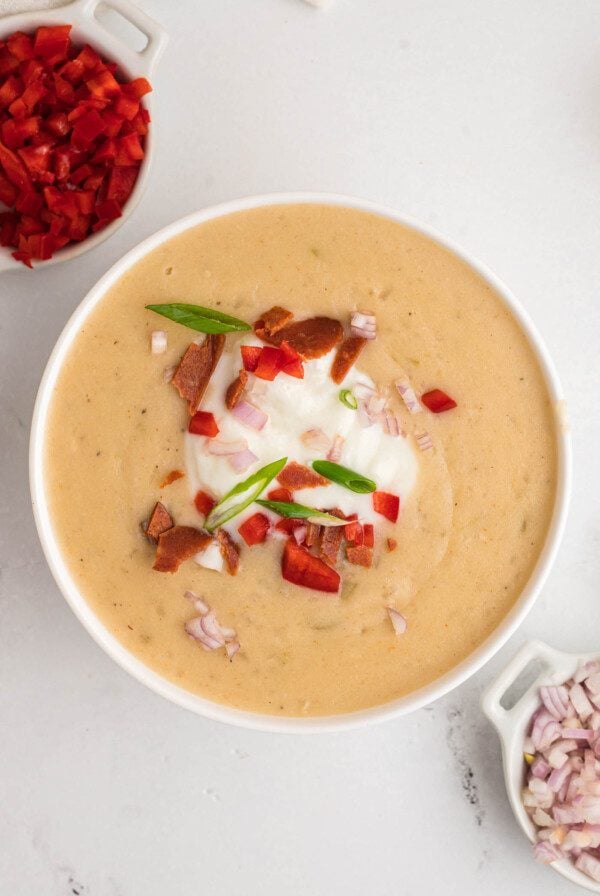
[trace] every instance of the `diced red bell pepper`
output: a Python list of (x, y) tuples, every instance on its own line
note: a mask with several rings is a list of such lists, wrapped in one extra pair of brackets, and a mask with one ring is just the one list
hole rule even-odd
[(82, 148), (88, 147), (96, 138), (105, 131), (106, 125), (96, 109), (91, 109), (77, 120), (73, 130), (72, 139), (73, 145)]
[(130, 120), (134, 119), (139, 111), (139, 101), (122, 93), (115, 98), (112, 106), (114, 113), (123, 119)]
[(363, 527), (364, 544), (366, 547), (373, 548), (374, 546), (374, 526), (371, 524), (364, 524)]
[(70, 240), (79, 242), (86, 238), (89, 234), (91, 216), (82, 214), (78, 214), (70, 218), (68, 232)]
[(26, 61), (32, 58), (34, 54), (33, 46), (33, 42), (30, 36), (22, 32), (15, 32), (6, 41), (9, 52), (21, 62)]
[(282, 560), (282, 575), (284, 579), (299, 586), (330, 593), (338, 593), (340, 585), (340, 577), (338, 573), (317, 557), (312, 555), (303, 547), (290, 540), (285, 545)]
[(20, 80), (11, 74), (5, 81), (0, 88), (0, 109), (8, 106), (21, 95), (23, 89)]
[(271, 346), (264, 346), (261, 350), (254, 373), (258, 377), (272, 382), (281, 370), (281, 353), (279, 349)]
[(298, 378), (304, 378), (304, 370), (301, 358), (297, 351), (290, 346), (288, 342), (284, 340), (279, 347), (281, 355), (280, 365), (282, 373)]
[(71, 173), (70, 180), (73, 185), (78, 185), (84, 181), (88, 178), (94, 173), (92, 167), (87, 163), (78, 167)]
[(251, 372), (255, 371), (263, 348), (259, 346), (254, 346), (242, 345), (241, 348), (242, 361), (245, 370)]
[(23, 118), (31, 114), (39, 101), (46, 96), (47, 90), (41, 80), (37, 80), (32, 82), (26, 87), (21, 96), (13, 101), (8, 108), (9, 113), (15, 118)]
[(116, 154), (116, 144), (114, 138), (105, 138), (99, 145), (97, 150), (92, 157), (91, 161), (96, 164), (110, 162), (114, 161)]
[(55, 151), (54, 169), (57, 181), (66, 181), (69, 176), (71, 167), (71, 151), (67, 148), (60, 148)]
[(248, 546), (259, 544), (265, 541), (270, 526), (269, 519), (263, 513), (257, 512), (247, 519), (238, 527), (238, 531)]
[(93, 72), (100, 67), (104, 66), (102, 60), (93, 48), (86, 44), (75, 58), (83, 67), (87, 71)]
[[(93, 169), (91, 174), (84, 180), (83, 187), (86, 189), (91, 189), (97, 191), (100, 195), (100, 188), (102, 187), (105, 177), (105, 171), (101, 169)], [(116, 210), (113, 205), (111, 209), (114, 213), (113, 217), (118, 217), (121, 215), (116, 214)]]
[(47, 128), (54, 134), (59, 137), (65, 136), (70, 131), (71, 127), (65, 112), (56, 112), (48, 117), (45, 122)]
[(453, 399), (440, 389), (434, 389), (422, 395), (421, 400), (424, 405), (431, 411), (437, 414), (457, 407), (457, 403)]
[(122, 89), (125, 94), (139, 100), (145, 95), (152, 91), (152, 87), (147, 79), (143, 77), (139, 77), (127, 83), (122, 85)]
[(2, 167), (7, 178), (21, 190), (30, 191), (33, 189), (31, 180), (25, 167), (17, 155), (0, 141), (0, 166)]
[(62, 77), (57, 73), (54, 73), (53, 77), (56, 97), (59, 101), (68, 105), (72, 105), (75, 100), (75, 92), (72, 84), (66, 79)]
[(131, 166), (129, 167), (116, 167), (111, 170), (108, 181), (107, 194), (107, 199), (113, 199), (121, 205), (123, 205), (129, 196), (137, 179), (139, 168)]
[(5, 246), (14, 245), (16, 227), (18, 219), (14, 212), (0, 212), (0, 245)]
[(0, 203), (4, 204), (5, 206), (12, 207), (19, 196), (19, 192), (14, 184), (9, 181), (4, 175), (0, 173)]
[(130, 123), (136, 133), (140, 136), (145, 136), (148, 132), (148, 125), (143, 115), (141, 114), (143, 110), (140, 110)]
[(0, 44), (0, 76), (9, 74), (14, 72), (18, 69), (19, 61), (17, 57), (13, 55), (7, 47)]
[(85, 74), (85, 68), (81, 60), (77, 59), (70, 60), (57, 71), (60, 75), (74, 85), (80, 82), (83, 78)]
[(272, 489), (268, 492), (267, 497), (270, 501), (284, 502), (288, 503), (292, 502), (293, 498), (291, 491), (289, 489), (281, 487)]
[(18, 150), (19, 155), (25, 164), (33, 180), (36, 180), (41, 173), (47, 171), (50, 163), (51, 153), (51, 148), (48, 143), (37, 146), (24, 147)]
[(198, 411), (192, 416), (187, 430), (191, 433), (198, 435), (206, 436), (212, 438), (219, 434), (219, 428), (212, 412)]
[(76, 201), (80, 212), (84, 215), (90, 215), (94, 212), (95, 198), (95, 192), (92, 190), (80, 190), (75, 193)]
[(114, 96), (120, 95), (121, 88), (114, 76), (107, 67), (95, 73), (93, 77), (89, 79), (85, 82), (87, 87), (92, 95), (103, 98), (110, 98)]
[(33, 192), (21, 192), (18, 197), (15, 204), (16, 210), (26, 215), (39, 215), (43, 205), (43, 199), (40, 193)]
[(199, 513), (204, 516), (208, 515), (217, 502), (207, 493), (201, 490), (199, 490), (196, 494), (194, 501), (195, 506)]
[(42, 231), (43, 227), (42, 222), (36, 217), (29, 215), (22, 215), (19, 224), (19, 232), (26, 236), (39, 233)]
[(54, 64), (66, 58), (70, 43), (69, 35), (71, 30), (72, 25), (58, 25), (56, 26), (41, 26), (37, 30), (33, 49), (35, 54), (48, 60), (49, 63)]
[(109, 108), (102, 111), (101, 115), (105, 124), (105, 136), (115, 138), (119, 133), (123, 124), (123, 118), (117, 115)]
[(112, 221), (120, 217), (122, 213), (120, 205), (115, 200), (106, 200), (97, 204), (95, 208), (95, 213), (98, 218), (98, 222), (92, 228), (95, 232)]
[(382, 515), (395, 524), (398, 518), (400, 507), (400, 500), (398, 496), (391, 493), (376, 491), (372, 495), (373, 507), (376, 512)]
[(16, 149), (22, 146), (26, 140), (36, 135), (39, 131), (39, 117), (35, 116), (16, 121), (8, 119), (2, 123), (2, 139), (7, 147), (11, 149)]
[(115, 166), (131, 166), (132, 162), (141, 161), (144, 157), (144, 151), (139, 139), (139, 136), (135, 133), (131, 133), (116, 139), (117, 151), (115, 162)]

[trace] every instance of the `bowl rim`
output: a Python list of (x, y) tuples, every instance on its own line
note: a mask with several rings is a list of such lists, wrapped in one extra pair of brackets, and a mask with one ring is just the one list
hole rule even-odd
[(326, 192), (280, 192), (240, 198), (207, 207), (176, 220), (148, 237), (121, 257), (95, 284), (74, 311), (63, 329), (48, 360), (36, 398), (31, 427), (29, 461), (30, 484), (32, 507), (40, 541), (53, 577), (70, 607), (91, 636), (116, 663), (150, 689), (180, 706), (212, 720), (247, 728), (275, 733), (332, 733), (398, 717), (435, 701), (462, 683), (481, 668), (506, 642), (523, 620), (540, 592), (556, 556), (566, 522), (571, 486), (571, 443), (568, 428), (556, 417), (557, 478), (554, 508), (542, 551), (526, 585), (516, 602), (495, 630), (469, 655), (445, 674), (422, 688), (387, 703), (345, 714), (307, 717), (275, 716), (238, 709), (206, 699), (181, 688), (152, 670), (122, 645), (108, 630), (91, 609), (72, 578), (60, 551), (45, 501), (43, 455), (45, 427), (54, 387), (64, 359), (84, 320), (110, 287), (141, 258), (176, 235), (210, 220), (243, 211), (268, 206), (303, 204), (340, 206), (376, 215), (406, 226), (431, 239), (454, 254), (478, 274), (498, 293), (521, 326), (540, 364), (549, 393), (556, 408), (564, 402), (563, 392), (552, 361), (538, 332), (527, 313), (504, 283), (485, 266), (456, 243), (425, 223), (386, 206), (364, 199)]

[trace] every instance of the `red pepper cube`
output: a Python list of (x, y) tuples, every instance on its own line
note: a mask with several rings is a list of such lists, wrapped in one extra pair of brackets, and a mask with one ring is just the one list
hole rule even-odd
[(251, 372), (255, 372), (263, 347), (242, 345), (241, 348), (241, 353), (243, 365), (245, 370)]
[(259, 544), (265, 541), (270, 526), (269, 519), (263, 513), (257, 512), (247, 519), (238, 527), (238, 531), (248, 546)]
[(340, 577), (338, 573), (317, 557), (311, 554), (303, 547), (296, 544), (293, 540), (289, 540), (285, 546), (282, 561), (282, 575), (285, 580), (299, 586), (330, 593), (338, 593), (340, 585)]
[(18, 197), (15, 204), (15, 209), (23, 214), (35, 216), (40, 214), (43, 204), (43, 199), (41, 194), (32, 191), (30, 192), (21, 192)]
[(45, 122), (47, 128), (55, 135), (59, 137), (66, 136), (71, 127), (65, 112), (56, 112), (48, 117)]
[(188, 431), (193, 434), (205, 436), (212, 438), (219, 434), (219, 428), (214, 416), (211, 412), (197, 411), (192, 417), (189, 423)]
[(93, 96), (104, 98), (109, 98), (120, 95), (121, 91), (121, 87), (111, 72), (107, 67), (96, 72), (93, 77), (89, 79), (85, 82), (88, 89)]
[(51, 148), (49, 144), (44, 144), (37, 146), (27, 146), (18, 150), (19, 155), (25, 164), (33, 180), (36, 180), (41, 173), (47, 171), (50, 163)]
[(14, 184), (12, 183), (0, 172), (0, 202), (9, 207), (13, 206), (19, 195), (18, 191)]
[(275, 488), (268, 492), (267, 497), (269, 500), (279, 502), (291, 503), (293, 499), (292, 493), (288, 488), (279, 487)]
[(86, 239), (90, 231), (90, 224), (91, 216), (80, 214), (70, 218), (68, 234), (70, 240), (78, 242)]
[(7, 47), (0, 44), (0, 76), (8, 75), (8, 74), (13, 73), (19, 68), (19, 59), (11, 53)]
[(105, 66), (100, 57), (92, 47), (86, 44), (83, 49), (80, 51), (75, 60), (82, 65), (84, 70), (92, 72), (97, 70), (97, 69)]
[(139, 136), (135, 133), (130, 133), (121, 137), (116, 140), (117, 152), (114, 164), (117, 166), (131, 166), (132, 162), (137, 161), (141, 161), (144, 157), (144, 151), (139, 139)]
[(54, 159), (54, 169), (57, 181), (65, 181), (70, 177), (71, 153), (69, 149), (64, 147), (62, 147), (55, 150)]
[(111, 170), (108, 181), (107, 194), (107, 199), (114, 199), (122, 206), (130, 195), (138, 176), (139, 168), (131, 166), (132, 167), (115, 167)]
[(400, 500), (398, 496), (390, 493), (375, 491), (372, 495), (373, 507), (376, 512), (382, 515), (395, 524), (398, 518), (400, 507)]
[(16, 76), (10, 75), (0, 88), (0, 108), (4, 108), (9, 105), (21, 95), (22, 89), (22, 83)]
[(71, 83), (66, 79), (55, 72), (53, 76), (54, 86), (56, 97), (57, 100), (69, 106), (75, 102), (75, 92)]
[(363, 530), (364, 544), (366, 547), (373, 548), (374, 546), (374, 526), (371, 524), (363, 524)]
[(351, 544), (355, 546), (361, 546), (364, 542), (363, 526), (356, 520), (352, 521), (344, 527), (344, 532), (346, 540)]
[(86, 148), (101, 134), (105, 131), (106, 125), (96, 109), (91, 109), (77, 120), (73, 130), (72, 141), (74, 146), (81, 148)]
[(215, 499), (207, 493), (201, 490), (196, 493), (194, 500), (195, 507), (202, 516), (207, 516), (216, 504)]
[(90, 165), (86, 163), (86, 164), (80, 166), (73, 171), (70, 178), (72, 184), (77, 185), (84, 181), (88, 178), (93, 174), (93, 170)]
[(19, 157), (11, 150), (0, 142), (0, 165), (9, 181), (10, 181), (22, 191), (33, 191), (32, 182), (26, 169)]
[(148, 80), (144, 77), (140, 77), (122, 85), (123, 93), (137, 100), (141, 99), (143, 96), (152, 91), (152, 87)]
[(30, 36), (22, 32), (15, 32), (6, 41), (9, 52), (21, 62), (32, 59), (34, 54), (33, 42)]
[(422, 395), (421, 400), (424, 405), (433, 413), (441, 413), (457, 407), (457, 403), (453, 399), (440, 389), (434, 389)]
[(94, 190), (79, 190), (74, 192), (75, 198), (80, 212), (84, 215), (91, 215), (94, 210), (95, 200), (96, 196)]
[(276, 376), (281, 370), (281, 363), (282, 355), (279, 349), (270, 346), (266, 346), (261, 349), (257, 365), (254, 372), (257, 377), (270, 381), (274, 380)]
[(54, 64), (66, 58), (70, 43), (69, 35), (71, 30), (72, 25), (59, 25), (55, 26), (42, 26), (37, 29), (34, 45), (34, 51), (35, 55), (44, 57), (49, 63)]
[(119, 133), (123, 124), (123, 118), (117, 115), (110, 109), (104, 109), (101, 114), (105, 125), (105, 135), (108, 137), (116, 137)]
[(140, 106), (138, 101), (122, 93), (114, 100), (112, 107), (114, 113), (122, 119), (130, 121), (139, 113)]

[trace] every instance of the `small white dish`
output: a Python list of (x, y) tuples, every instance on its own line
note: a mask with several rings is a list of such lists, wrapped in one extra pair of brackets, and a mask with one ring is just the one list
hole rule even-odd
[[(521, 793), (524, 783), (524, 770), (523, 747), (531, 717), (540, 705), (539, 687), (544, 684), (561, 684), (573, 676), (580, 664), (590, 660), (598, 659), (599, 654), (569, 654), (555, 649), (540, 641), (530, 641), (525, 644), (483, 695), (481, 703), (483, 711), (495, 727), (501, 741), (505, 782), (510, 804), (517, 821), (530, 841), (535, 842), (536, 827), (528, 816), (521, 798)], [(592, 892), (600, 893), (600, 885), (575, 867), (567, 858), (552, 863), (551, 867), (565, 878)], [(502, 701), (507, 692), (532, 663), (537, 663), (542, 669), (509, 709), (502, 707)]]
[[(168, 36), (162, 27), (144, 12), (131, 0), (75, 0), (70, 4), (56, 8), (22, 13), (0, 18), (0, 40), (17, 31), (29, 33), (44, 25), (72, 24), (72, 40), (79, 44), (89, 44), (107, 58), (117, 63), (120, 71), (129, 78), (146, 77), (151, 81), (153, 73), (168, 41)], [(124, 206), (122, 215), (101, 230), (80, 242), (69, 244), (55, 253), (50, 260), (34, 261), (34, 269), (41, 269), (49, 265), (74, 258), (95, 247), (109, 237), (122, 225), (138, 204), (146, 187), (154, 150), (154, 130), (156, 126), (153, 117), (144, 144), (145, 157), (142, 161), (136, 183)], [(147, 42), (143, 50), (137, 52), (106, 29), (96, 15), (99, 6), (104, 12), (110, 10), (117, 13), (146, 37)], [(25, 270), (24, 265), (12, 258), (12, 247), (0, 247), (0, 271)], [(144, 98), (144, 104), (152, 115), (152, 92)]]
[[(66, 325), (49, 359), (37, 396), (32, 423), (30, 445), (30, 482), (33, 510), (40, 540), (52, 573), (65, 598), (86, 629), (102, 648), (123, 668), (148, 687), (179, 705), (212, 719), (254, 729), (275, 732), (312, 733), (337, 731), (397, 717), (431, 703), (465, 681), (495, 654), (518, 627), (535, 601), (555, 559), (565, 525), (571, 486), (571, 446), (569, 431), (558, 419), (564, 398), (556, 373), (543, 342), (525, 311), (508, 289), (492, 272), (451, 241), (423, 223), (383, 206), (361, 199), (325, 193), (279, 193), (235, 200), (198, 211), (169, 225), (148, 238), (121, 258), (98, 282), (83, 300)], [(552, 517), (543, 549), (528, 582), (512, 608), (493, 633), (466, 658), (450, 671), (427, 686), (391, 702), (358, 712), (322, 717), (299, 718), (274, 716), (243, 711), (213, 702), (183, 689), (157, 674), (126, 649), (111, 633), (93, 612), (78, 587), (63, 557), (46, 500), (44, 470), (44, 437), (52, 396), (63, 363), (82, 326), (109, 289), (144, 256), (174, 237), (207, 221), (244, 210), (292, 203), (343, 206), (381, 216), (414, 229), (445, 247), (466, 263), (499, 294), (526, 334), (542, 369), (550, 396), (557, 409), (556, 443), (558, 459), (557, 489)]]

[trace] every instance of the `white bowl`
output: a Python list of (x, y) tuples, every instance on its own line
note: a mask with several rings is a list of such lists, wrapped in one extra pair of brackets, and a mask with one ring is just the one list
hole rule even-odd
[[(523, 746), (532, 715), (540, 705), (539, 687), (545, 684), (561, 684), (573, 676), (580, 664), (598, 658), (598, 654), (568, 654), (555, 649), (540, 641), (532, 641), (526, 643), (498, 677), (487, 689), (482, 698), (482, 708), (496, 729), (501, 741), (505, 782), (511, 807), (516, 818), (525, 834), (531, 842), (535, 842), (536, 828), (525, 810), (521, 797), (524, 780)], [(551, 863), (551, 867), (567, 879), (595, 893), (600, 893), (600, 885), (575, 867), (567, 858)], [(503, 708), (501, 700), (531, 663), (536, 663), (541, 666), (541, 670), (535, 679), (523, 692), (509, 709)]]
[(570, 439), (563, 427), (557, 427), (558, 475), (556, 500), (550, 526), (540, 558), (521, 596), (493, 634), (466, 659), (445, 675), (423, 688), (389, 703), (349, 714), (310, 718), (284, 718), (242, 711), (218, 704), (181, 689), (147, 667), (114, 638), (92, 611), (73, 580), (61, 554), (46, 502), (43, 463), (44, 436), (49, 407), (61, 366), (86, 318), (108, 290), (127, 270), (149, 252), (187, 229), (221, 216), (257, 207), (296, 203), (326, 204), (347, 207), (372, 213), (408, 226), (436, 241), (467, 263), (499, 293), (526, 333), (541, 365), (552, 400), (559, 403), (563, 398), (555, 371), (540, 337), (525, 312), (505, 286), (488, 270), (451, 242), (425, 225), (389, 209), (364, 200), (320, 193), (285, 193), (236, 200), (197, 212), (173, 223), (147, 239), (117, 262), (92, 289), (73, 314), (62, 333), (50, 358), (39, 389), (33, 416), (30, 447), (30, 480), (33, 508), (40, 538), (48, 563), (62, 593), (87, 630), (112, 658), (141, 682), (179, 705), (212, 719), (252, 728), (280, 732), (320, 732), (340, 730), (399, 716), (430, 703), (463, 682), (494, 655), (516, 629), (534, 602), (554, 560), (564, 527), (570, 490)]
[[(89, 43), (104, 56), (117, 63), (120, 71), (129, 78), (145, 76), (150, 80), (168, 40), (165, 30), (130, 0), (76, 0), (68, 5), (57, 8), (23, 13), (0, 18), (0, 40), (17, 31), (31, 32), (44, 25), (72, 24), (71, 36), (74, 42), (80, 44)], [(69, 244), (55, 253), (51, 259), (34, 261), (35, 270), (55, 263), (72, 259), (97, 246), (115, 232), (125, 221), (140, 201), (146, 186), (154, 150), (154, 133), (155, 123), (152, 119), (144, 144), (145, 153), (134, 188), (125, 203), (121, 216), (96, 233), (86, 237), (83, 241)], [(106, 29), (96, 15), (96, 10), (100, 5), (104, 11), (111, 10), (120, 15), (146, 37), (147, 43), (143, 50), (139, 52), (133, 49)], [(0, 246), (0, 270), (25, 270), (24, 265), (12, 257), (13, 248)], [(152, 92), (144, 98), (145, 107), (152, 113)]]

